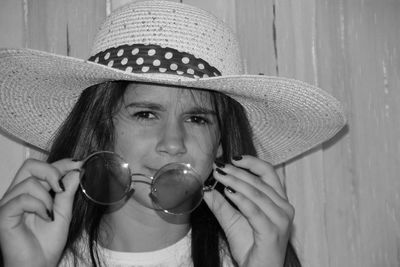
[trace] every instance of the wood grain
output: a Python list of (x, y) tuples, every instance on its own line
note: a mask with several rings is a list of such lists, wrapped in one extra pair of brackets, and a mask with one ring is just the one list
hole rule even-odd
[[(400, 0), (354, 0), (350, 1), (308, 0), (299, 1), (283, 0), (202, 0), (173, 0), (194, 5), (209, 11), (224, 20), (239, 36), (246, 73), (284, 76), (299, 79), (318, 86), (330, 92), (342, 102), (348, 116), (348, 126), (333, 139), (281, 166), (279, 171), (286, 186), (289, 198), (296, 208), (293, 236), (293, 241), (304, 266), (318, 267), (367, 266), (400, 266), (400, 122), (400, 59), (399, 55), (400, 31)], [(0, 46), (27, 47), (83, 58), (87, 57), (95, 31), (106, 15), (130, 0), (3, 0), (0, 12)], [(0, 196), (6, 189), (10, 180), (24, 159), (29, 156), (38, 157), (42, 155), (3, 134), (0, 137)]]

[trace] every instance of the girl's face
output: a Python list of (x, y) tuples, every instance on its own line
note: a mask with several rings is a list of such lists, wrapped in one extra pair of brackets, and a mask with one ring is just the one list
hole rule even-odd
[(115, 152), (119, 154), (128, 162), (131, 169), (134, 173), (141, 173), (152, 177), (163, 166), (169, 163), (176, 162), (190, 163), (205, 182), (211, 172), (214, 160), (222, 154), (220, 142), (220, 131), (218, 126), (217, 117), (211, 103), (209, 93), (202, 91), (183, 89), (167, 86), (147, 84), (130, 84), (127, 89), (123, 99), (121, 108), (115, 117)]

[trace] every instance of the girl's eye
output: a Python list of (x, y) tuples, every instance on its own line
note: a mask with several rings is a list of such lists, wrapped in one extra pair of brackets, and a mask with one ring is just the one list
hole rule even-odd
[(153, 112), (147, 111), (139, 111), (141, 112), (137, 112), (133, 114), (133, 118), (134, 117), (138, 119), (147, 120), (155, 119), (156, 117)]
[(199, 116), (193, 116), (189, 117), (188, 121), (196, 124), (202, 124), (200, 125), (207, 124), (209, 123), (209, 120), (206, 118)]

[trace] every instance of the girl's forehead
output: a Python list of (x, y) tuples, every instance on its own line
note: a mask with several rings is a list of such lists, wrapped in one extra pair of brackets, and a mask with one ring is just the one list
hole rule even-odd
[(139, 101), (152, 102), (167, 105), (169, 104), (192, 105), (207, 107), (211, 107), (211, 94), (207, 91), (176, 87), (174, 86), (170, 86), (151, 84), (131, 83), (133, 84), (128, 85), (126, 92), (124, 96), (124, 101), (133, 102)]

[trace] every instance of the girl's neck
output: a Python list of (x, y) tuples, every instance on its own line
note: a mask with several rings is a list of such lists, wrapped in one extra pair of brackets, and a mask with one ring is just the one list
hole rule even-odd
[(189, 220), (189, 215), (179, 216), (172, 216), (129, 203), (120, 209), (105, 216), (102, 225), (102, 233), (100, 244), (104, 247), (112, 250), (130, 252), (142, 252), (158, 250), (169, 246), (177, 242), (185, 236), (190, 229)]

